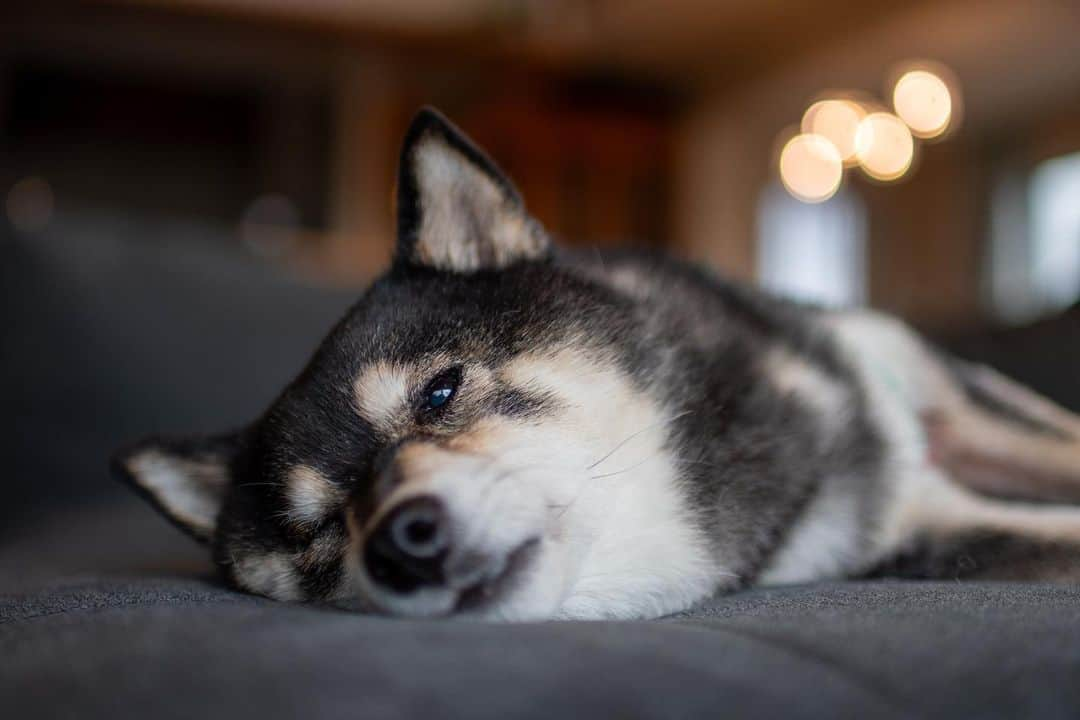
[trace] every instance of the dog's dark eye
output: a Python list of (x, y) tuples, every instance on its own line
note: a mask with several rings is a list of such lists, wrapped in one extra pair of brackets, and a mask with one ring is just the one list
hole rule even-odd
[(448, 401), (454, 392), (453, 388), (449, 386), (445, 386), (436, 389), (431, 392), (428, 397), (427, 406), (430, 410), (440, 407)]
[(421, 410), (426, 411), (437, 411), (447, 405), (454, 395), (460, 382), (461, 376), (461, 368), (452, 368), (441, 373), (428, 384), (423, 392)]

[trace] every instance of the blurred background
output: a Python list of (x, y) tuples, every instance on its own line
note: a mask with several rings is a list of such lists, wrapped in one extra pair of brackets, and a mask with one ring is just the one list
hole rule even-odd
[(28, 500), (83, 486), (99, 492), (107, 448), (147, 431), (205, 431), (245, 421), (267, 404), (358, 290), (385, 266), (393, 245), (392, 186), (398, 141), (410, 116), (421, 103), (439, 107), (484, 145), (519, 185), (532, 211), (564, 242), (589, 247), (630, 243), (661, 248), (790, 295), (835, 305), (865, 304), (899, 314), (961, 354), (992, 362), (1074, 408), (1080, 405), (1080, 8), (1076, 0), (788, 0), (132, 0), (8, 2), (0, 10), (0, 251), (3, 261), (4, 386), (12, 478)]

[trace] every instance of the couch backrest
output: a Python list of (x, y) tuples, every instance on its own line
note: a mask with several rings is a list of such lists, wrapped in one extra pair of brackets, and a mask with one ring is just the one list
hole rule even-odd
[(114, 448), (149, 433), (220, 431), (244, 423), (260, 412), (301, 368), (318, 341), (358, 293), (327, 291), (308, 287), (244, 252), (233, 238), (222, 232), (158, 220), (118, 220), (105, 217), (58, 218), (46, 233), (35, 235), (0, 234), (0, 394), (4, 424), (4, 476), (0, 478), (0, 529), (27, 519), (42, 508), (112, 496), (123, 491), (108, 477), (107, 460)]

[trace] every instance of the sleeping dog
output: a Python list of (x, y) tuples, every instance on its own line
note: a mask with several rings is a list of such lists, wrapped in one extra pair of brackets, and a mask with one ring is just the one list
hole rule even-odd
[(391, 266), (332, 330), (309, 363), (260, 418), (235, 432), (200, 438), (151, 438), (116, 455), (113, 468), (177, 525), (209, 546), (228, 580), (243, 590), (284, 601), (331, 603), (388, 615), (526, 620), (553, 618), (648, 618), (680, 611), (715, 593), (748, 587), (867, 575), (1080, 581), (1080, 511), (1063, 504), (1080, 496), (1080, 419), (993, 371), (948, 358), (894, 319), (867, 311), (831, 311), (790, 303), (656, 255), (577, 253), (555, 247), (494, 163), (441, 115), (426, 109), (415, 118), (405, 137), (398, 174), (397, 249)]

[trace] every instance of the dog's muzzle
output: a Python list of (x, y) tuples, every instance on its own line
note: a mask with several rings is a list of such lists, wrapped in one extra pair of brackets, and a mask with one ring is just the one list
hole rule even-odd
[(522, 482), (523, 475), (507, 471), (484, 456), (449, 451), (433, 444), (416, 442), (397, 448), (392, 462), (384, 471), (383, 497), (376, 499), (377, 510), (358, 535), (360, 572), (358, 589), (375, 609), (393, 616), (438, 616), (495, 612), (515, 601), (536, 570), (546, 528), (548, 505), (536, 490), (537, 482)]
[(540, 544), (538, 535), (526, 536), (495, 547), (470, 546), (464, 542), (459, 527), (455, 530), (452, 514), (443, 500), (433, 495), (421, 495), (402, 500), (379, 519), (366, 538), (362, 554), (363, 564), (376, 592), (376, 606), (390, 614), (417, 615), (443, 615), (451, 613), (483, 611), (513, 591), (536, 558)]
[(394, 593), (409, 593), (421, 586), (440, 586), (446, 583), (445, 565), (450, 547), (450, 536), (445, 508), (441, 500), (427, 495), (408, 499), (387, 513), (369, 535), (364, 552), (364, 561), (372, 580)]

